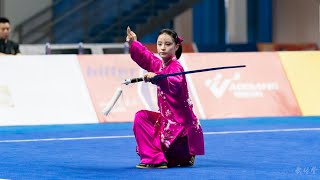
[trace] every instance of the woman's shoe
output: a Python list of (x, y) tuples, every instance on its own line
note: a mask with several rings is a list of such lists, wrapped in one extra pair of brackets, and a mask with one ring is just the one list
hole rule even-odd
[(186, 167), (193, 166), (195, 162), (195, 156), (193, 156), (195, 155), (191, 156), (190, 160), (186, 163), (184, 164), (179, 165), (182, 167)]
[(155, 168), (164, 169), (168, 168), (167, 163), (163, 162), (164, 163), (156, 164), (147, 164), (141, 163), (137, 165), (136, 164), (136, 168), (144, 169), (147, 168)]

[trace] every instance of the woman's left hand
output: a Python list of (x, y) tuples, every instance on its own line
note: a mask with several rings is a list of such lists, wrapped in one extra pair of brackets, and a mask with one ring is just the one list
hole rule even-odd
[(137, 39), (137, 35), (132, 31), (131, 30), (129, 26), (127, 28), (127, 34), (126, 41), (130, 44), (134, 41), (138, 40)]
[(146, 82), (150, 82), (157, 74), (156, 74), (152, 72), (150, 72), (146, 73), (143, 77), (144, 81)]

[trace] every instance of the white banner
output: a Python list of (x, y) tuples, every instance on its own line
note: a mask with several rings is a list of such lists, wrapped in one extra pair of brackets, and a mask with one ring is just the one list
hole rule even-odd
[(91, 123), (97, 123), (98, 120), (89, 95), (88, 90), (80, 70), (77, 56), (73, 55), (40, 56), (0, 56), (0, 125), (32, 125), (55, 124), (68, 124)]

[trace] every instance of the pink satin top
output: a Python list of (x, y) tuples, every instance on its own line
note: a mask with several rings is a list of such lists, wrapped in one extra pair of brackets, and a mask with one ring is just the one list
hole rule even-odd
[[(178, 75), (176, 76), (171, 76), (159, 79), (152, 83), (157, 84), (157, 94), (159, 110), (162, 117), (159, 125), (162, 143), (168, 148), (169, 148), (175, 138), (179, 136), (188, 136), (189, 148), (190, 155), (200, 155), (204, 154), (204, 143), (203, 132), (198, 119), (193, 111), (193, 105), (189, 95), (187, 83), (185, 75)], [(157, 57), (139, 42), (137, 41), (133, 41), (130, 46), (130, 50), (131, 58), (142, 68), (149, 72), (153, 72), (158, 75), (172, 73), (182, 72), (185, 71), (175, 56), (164, 66), (162, 60)]]

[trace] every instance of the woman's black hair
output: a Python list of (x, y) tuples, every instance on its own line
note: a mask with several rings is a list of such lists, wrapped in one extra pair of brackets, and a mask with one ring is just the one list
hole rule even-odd
[[(178, 44), (178, 37), (177, 33), (173, 30), (169, 29), (163, 29), (159, 32), (158, 37), (160, 36), (160, 35), (165, 33), (166, 34), (170, 35), (173, 39), (176, 44)], [(177, 59), (179, 59), (182, 53), (182, 45), (180, 44), (178, 49), (175, 54)]]

